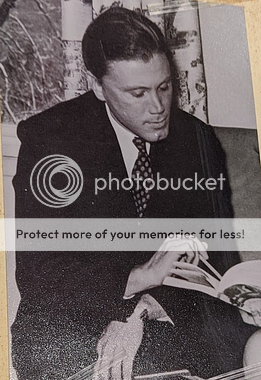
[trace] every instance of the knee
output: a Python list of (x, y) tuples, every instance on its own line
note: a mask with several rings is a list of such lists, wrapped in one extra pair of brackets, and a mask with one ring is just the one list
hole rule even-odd
[(261, 329), (259, 329), (249, 338), (246, 344), (244, 351), (244, 355), (243, 360), (244, 366), (252, 365), (261, 362)]

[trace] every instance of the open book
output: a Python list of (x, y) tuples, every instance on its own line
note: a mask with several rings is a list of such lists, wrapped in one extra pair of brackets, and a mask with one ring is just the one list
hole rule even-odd
[[(248, 312), (251, 313), (248, 303), (249, 300), (261, 298), (261, 260), (254, 260), (252, 261), (242, 262), (230, 268), (222, 277), (217, 275), (217, 273), (214, 268), (211, 274), (195, 265), (182, 262), (175, 262), (175, 268), (171, 269), (171, 275), (166, 277), (163, 284), (175, 287), (199, 291), (220, 299)], [(212, 268), (209, 264), (208, 268)]]

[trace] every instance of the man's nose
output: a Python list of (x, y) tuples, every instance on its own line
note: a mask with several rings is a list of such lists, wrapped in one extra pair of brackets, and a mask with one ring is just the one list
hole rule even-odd
[(163, 103), (161, 96), (156, 92), (155, 93), (151, 93), (149, 108), (149, 112), (152, 114), (159, 114), (163, 113), (165, 109)]

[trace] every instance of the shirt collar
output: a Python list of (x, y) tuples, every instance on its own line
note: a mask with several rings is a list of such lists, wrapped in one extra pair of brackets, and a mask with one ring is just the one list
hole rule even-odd
[[(140, 137), (136, 135), (131, 131), (118, 122), (114, 117), (111, 112), (109, 106), (105, 102), (106, 111), (109, 119), (113, 127), (118, 139), (120, 145), (130, 143), (134, 146), (133, 141), (134, 137)], [(148, 154), (149, 154), (150, 148), (150, 143), (146, 141), (146, 149)]]
[[(116, 134), (120, 147), (123, 158), (128, 175), (129, 178), (131, 178), (131, 173), (138, 155), (138, 148), (134, 145), (133, 141), (134, 137), (138, 137), (132, 132), (128, 129), (119, 123), (112, 115), (107, 103), (105, 103), (106, 111), (111, 124)], [(150, 143), (146, 142), (146, 148), (148, 154), (150, 150)]]

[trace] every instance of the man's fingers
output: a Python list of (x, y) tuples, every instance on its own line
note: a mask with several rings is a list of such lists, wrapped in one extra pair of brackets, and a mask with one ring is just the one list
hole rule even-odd
[(260, 315), (256, 313), (250, 312), (253, 314), (250, 314), (242, 310), (240, 310), (240, 313), (243, 321), (248, 324), (254, 325), (260, 327), (261, 327), (261, 315)]
[(105, 339), (101, 338), (98, 342), (96, 348), (97, 353), (100, 358), (102, 356), (102, 352), (104, 347), (106, 343), (105, 344)]
[(181, 261), (192, 263), (196, 265), (198, 264), (199, 259), (197, 251), (194, 251), (193, 248), (194, 248), (191, 243), (183, 242), (176, 246), (175, 249), (179, 248), (179, 251), (173, 250), (173, 248), (174, 248), (172, 244), (168, 245), (167, 254), (171, 256), (170, 257), (171, 263), (174, 259), (174, 261)]
[[(179, 247), (181, 247), (185, 244), (190, 244), (189, 240), (187, 239), (181, 239), (171, 238), (167, 238), (160, 247), (157, 252), (160, 256), (162, 256), (167, 252), (172, 250), (174, 253), (174, 251), (178, 252), (180, 251), (184, 251), (184, 249), (179, 249)], [(193, 248), (191, 244), (191, 248), (190, 250), (194, 250), (192, 248)], [(172, 248), (174, 249), (171, 249)]]
[(103, 358), (101, 359), (100, 359), (96, 362), (94, 370), (94, 374), (93, 379), (96, 380), (109, 380), (109, 375), (108, 370), (105, 370), (105, 362)]
[(125, 352), (119, 352), (117, 355), (114, 350), (111, 355), (108, 357), (109, 356), (104, 356), (99, 359), (96, 364), (94, 373), (95, 373), (94, 379), (101, 380), (116, 380), (121, 379), (121, 366), (122, 360), (126, 357)]
[(261, 315), (257, 313), (254, 315), (253, 314), (253, 319), (256, 326), (261, 327)]
[(247, 301), (247, 303), (251, 311), (253, 318), (254, 322), (257, 326), (261, 327), (261, 299), (251, 299)]
[(204, 242), (202, 242), (196, 237), (192, 238), (192, 239), (196, 245), (197, 246), (197, 250), (202, 253), (205, 257), (207, 260), (207, 255), (205, 251), (208, 249), (208, 244)]
[(125, 359), (122, 364), (122, 373), (123, 377), (121, 377), (125, 380), (131, 380), (132, 378), (132, 369), (133, 365), (134, 357), (129, 357)]
[(164, 250), (166, 255), (169, 252), (173, 252), (173, 259), (176, 261), (183, 261), (192, 263), (197, 266), (201, 257), (203, 261), (208, 259), (208, 255), (206, 251), (208, 247), (207, 243), (201, 242), (198, 238), (193, 235), (190, 236), (185, 238), (183, 237), (176, 238), (178, 237), (170, 238), (166, 239), (162, 245), (161, 244), (160, 250)]
[(98, 342), (96, 346), (96, 350), (100, 358), (101, 355), (102, 357), (102, 352), (104, 348), (105, 347), (108, 340), (108, 338), (111, 334), (110, 330), (112, 329), (112, 323), (114, 322), (111, 322), (105, 329), (102, 333)]
[(125, 344), (124, 340), (126, 333), (128, 336), (128, 328), (130, 329), (129, 323), (125, 323), (116, 321), (112, 321), (107, 327), (101, 337), (97, 344), (96, 348), (99, 358), (96, 364), (95, 369), (95, 375), (94, 379), (101, 380), (117, 380), (122, 378), (122, 361), (126, 359), (126, 353), (124, 345)]
[(194, 251), (198, 251), (202, 252), (202, 254), (207, 260), (207, 256), (206, 251), (208, 247), (207, 243), (203, 242), (201, 242), (198, 238), (193, 235), (189, 236), (191, 237), (182, 237), (176, 238), (178, 237), (168, 238), (166, 239), (159, 249), (159, 251), (165, 250), (166, 252), (170, 246), (177, 247), (178, 247), (184, 243), (185, 244), (189, 244), (191, 249), (189, 250)]
[(96, 348), (98, 354), (101, 358), (104, 354), (105, 349), (106, 351), (106, 356), (111, 356), (111, 355), (115, 350), (118, 341), (121, 340), (122, 329), (125, 328), (126, 323), (116, 321), (112, 321), (107, 327), (102, 334), (101, 337), (98, 342)]
[(192, 240), (188, 239), (181, 239), (179, 240), (171, 240), (165, 241), (165, 243), (166, 244), (162, 245), (164, 251), (172, 251), (170, 250), (177, 251), (183, 251), (186, 249), (178, 249), (181, 247), (186, 246), (188, 250), (193, 251), (195, 248), (195, 246)]
[[(118, 362), (113, 360), (113, 357), (110, 363), (110, 370), (109, 368), (110, 378), (108, 379), (113, 380), (117, 380), (122, 379), (122, 361), (120, 361)], [(123, 379), (125, 380), (124, 376)]]
[(98, 373), (100, 377), (96, 378), (98, 379), (107, 380), (109, 375), (109, 369), (114, 358), (114, 353), (116, 348), (116, 344), (114, 340), (112, 339), (104, 339), (103, 337), (103, 341), (98, 343), (96, 348), (98, 355), (98, 360), (95, 367), (95, 373)]
[(183, 261), (197, 265), (199, 261), (199, 259), (198, 252), (194, 251), (189, 251), (187, 250), (184, 255)]
[[(140, 312), (144, 309), (138, 310), (135, 309), (137, 313), (133, 313), (128, 319), (127, 323), (112, 321), (107, 327), (104, 334), (102, 336), (97, 345), (97, 350), (99, 357), (99, 359), (95, 367), (95, 379), (104, 380), (118, 380), (123, 378), (125, 380), (131, 380), (132, 364), (136, 353), (141, 343), (143, 330), (143, 322), (140, 318)], [(122, 373), (124, 367), (124, 374)]]
[[(209, 250), (208, 249), (208, 244), (206, 242), (202, 242), (203, 247), (204, 245), (205, 251)], [(206, 253), (208, 252), (204, 252)]]
[(208, 248), (208, 244), (204, 242), (202, 242), (196, 237), (192, 237), (194, 238), (191, 238), (193, 249), (194, 252), (197, 252), (196, 259), (197, 262), (191, 261), (192, 262), (197, 265), (200, 258), (200, 255), (203, 259), (208, 260), (208, 255), (206, 251)]
[(243, 310), (239, 310), (242, 318), (244, 322), (250, 324), (254, 324), (254, 320), (251, 314), (248, 313)]
[(181, 240), (168, 241), (165, 246), (165, 250), (168, 252), (172, 252), (174, 253), (172, 254), (177, 256), (177, 261), (181, 260), (195, 263), (196, 266), (199, 260), (197, 243), (192, 240), (188, 239), (183, 239)]

